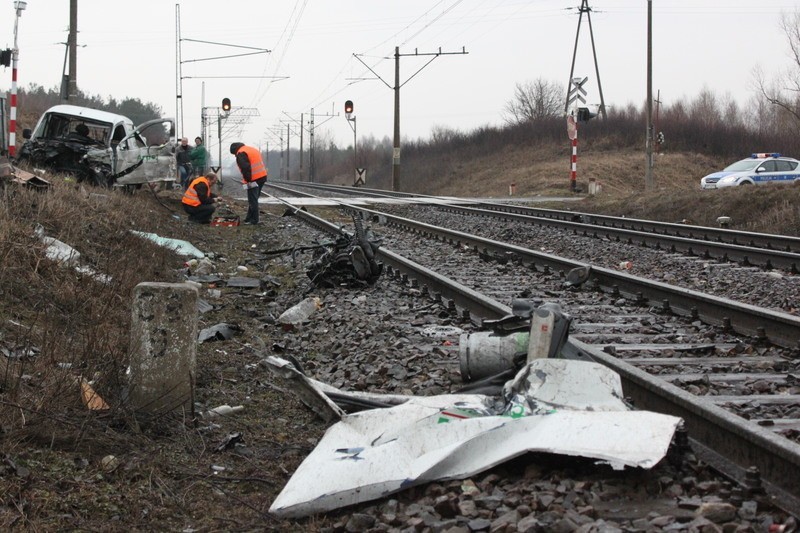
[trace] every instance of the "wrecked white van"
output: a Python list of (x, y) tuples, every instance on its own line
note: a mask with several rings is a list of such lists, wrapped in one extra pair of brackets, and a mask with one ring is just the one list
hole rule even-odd
[(175, 121), (170, 118), (154, 119), (136, 127), (128, 117), (85, 107), (69, 105), (57, 105), (47, 110), (41, 117), (34, 130), (22, 130), (26, 141), (19, 151), (18, 160), (27, 160), (33, 164), (47, 167), (55, 171), (73, 175), (77, 180), (103, 186), (132, 186), (155, 182), (174, 182), (176, 178), (175, 145)]

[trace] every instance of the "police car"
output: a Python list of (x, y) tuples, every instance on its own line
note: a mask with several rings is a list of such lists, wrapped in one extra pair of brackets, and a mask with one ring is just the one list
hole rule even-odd
[(783, 157), (778, 153), (754, 153), (747, 159), (741, 160), (727, 167), (723, 170), (701, 178), (701, 189), (713, 189), (731, 186), (761, 184), (774, 182), (781, 183), (791, 183), (796, 181), (800, 182), (800, 161), (792, 158)]

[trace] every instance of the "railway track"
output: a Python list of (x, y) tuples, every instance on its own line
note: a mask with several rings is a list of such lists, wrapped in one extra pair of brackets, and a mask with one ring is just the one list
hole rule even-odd
[[(366, 189), (315, 184), (303, 184), (301, 186), (333, 194), (390, 199), (424, 200), (438, 204), (438, 209), (461, 214), (499, 219), (507, 223), (521, 223), (545, 226), (576, 234), (642, 246), (668, 252), (769, 269), (778, 269), (794, 274), (800, 273), (800, 238), (680, 224), (668, 223), (567, 211), (537, 208), (497, 202), (465, 201), (458, 202), (448, 198), (396, 193)], [(292, 189), (296, 189), (299, 184), (292, 183)]]
[[(446, 299), (453, 313), (479, 320), (508, 315), (513, 297), (560, 303), (575, 319), (573, 333), (565, 352), (576, 357), (588, 357), (611, 367), (622, 376), (624, 390), (638, 407), (681, 416), (696, 447), (708, 461), (742, 482), (753, 484), (759, 472), (766, 487), (790, 513), (800, 512), (800, 446), (797, 437), (800, 424), (800, 390), (797, 386), (797, 341), (800, 336), (800, 319), (790, 315), (655, 282), (601, 267), (592, 267), (588, 281), (578, 288), (565, 286), (565, 272), (585, 264), (528, 249), (363, 208), (342, 204), (343, 208), (362, 212), (375, 220), (383, 220), (390, 231), (380, 257), (389, 267), (389, 273), (403, 283), (416, 283), (434, 297)], [(321, 230), (334, 233), (341, 227), (297, 210), (297, 215)], [(414, 256), (419, 262), (407, 260), (403, 256)]]

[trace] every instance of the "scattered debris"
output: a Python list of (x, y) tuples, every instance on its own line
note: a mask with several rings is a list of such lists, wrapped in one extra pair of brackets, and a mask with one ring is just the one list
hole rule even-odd
[(118, 468), (120, 464), (120, 460), (113, 455), (106, 455), (101, 460), (101, 466), (104, 472), (108, 473), (112, 472)]
[(266, 256), (291, 253), (294, 265), (298, 254), (307, 251), (313, 251), (313, 261), (306, 273), (314, 286), (329, 288), (340, 286), (356, 287), (373, 285), (379, 278), (383, 270), (383, 264), (376, 260), (377, 251), (382, 243), (382, 239), (376, 237), (369, 228), (364, 229), (361, 217), (353, 215), (355, 235), (351, 235), (341, 230), (335, 242), (265, 251)]
[(203, 343), (203, 342), (223, 340), (228, 340), (234, 337), (237, 333), (242, 331), (238, 325), (225, 323), (220, 323), (200, 331), (198, 335), (198, 342)]
[(26, 186), (30, 188), (43, 190), (50, 187), (50, 183), (42, 177), (14, 166), (10, 162), (7, 157), (0, 157), (0, 183), (4, 184), (8, 182)]
[(279, 323), (283, 325), (285, 329), (290, 329), (297, 326), (308, 319), (316, 311), (321, 308), (321, 300), (317, 297), (308, 297), (284, 311), (277, 319)]
[(578, 287), (587, 281), (590, 277), (592, 270), (591, 266), (586, 265), (586, 266), (577, 267), (570, 270), (566, 275), (566, 280), (563, 285), (566, 287)]
[[(513, 314), (496, 321), (484, 321), (484, 325), (492, 327), (492, 331), (486, 331), (462, 334), (460, 338), (460, 368), (463, 381), (468, 382), (480, 381), (477, 386), (484, 392), (488, 392), (487, 386), (499, 387), (510, 377), (510, 373), (516, 373), (527, 363), (539, 358), (560, 358), (562, 349), (567, 340), (572, 319), (568, 314), (563, 313), (558, 304), (518, 299), (511, 302)], [(468, 386), (461, 391), (475, 391), (474, 387)]]
[(159, 236), (157, 234), (142, 232), (134, 230), (130, 230), (133, 234), (150, 240), (156, 243), (157, 245), (171, 249), (180, 255), (193, 257), (199, 259), (204, 258), (206, 255), (187, 241), (178, 239), (172, 239)]
[(96, 392), (91, 385), (85, 378), (81, 378), (80, 382), (81, 392), (81, 397), (84, 404), (89, 410), (97, 411), (98, 410), (106, 410), (110, 409), (109, 405)]
[(241, 288), (261, 288), (261, 281), (256, 278), (237, 276), (239, 277), (230, 277), (226, 282), (226, 286), (230, 287)]
[(217, 452), (221, 452), (244, 444), (243, 437), (241, 432), (237, 432), (227, 435), (221, 444), (216, 447), (214, 451)]
[(214, 309), (214, 306), (209, 303), (203, 299), (198, 298), (197, 305), (198, 311), (201, 315), (202, 314), (206, 313)]
[(220, 416), (225, 416), (237, 413), (245, 409), (243, 405), (231, 406), (226, 404), (213, 408), (201, 414), (202, 418), (212, 418)]
[(40, 350), (36, 347), (24, 346), (18, 346), (10, 349), (5, 347), (0, 347), (0, 351), (6, 358), (11, 359), (17, 359), (30, 358), (34, 357), (39, 354)]

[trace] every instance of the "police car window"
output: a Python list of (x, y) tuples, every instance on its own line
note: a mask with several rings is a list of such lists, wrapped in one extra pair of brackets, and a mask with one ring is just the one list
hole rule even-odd
[(776, 161), (772, 160), (768, 160), (770, 161), (766, 161), (759, 166), (759, 170), (761, 170), (767, 172), (772, 172), (776, 171)]
[(783, 171), (781, 172), (789, 171), (793, 170), (795, 165), (792, 164), (792, 162), (783, 160), (777, 160), (776, 163), (777, 171)]

